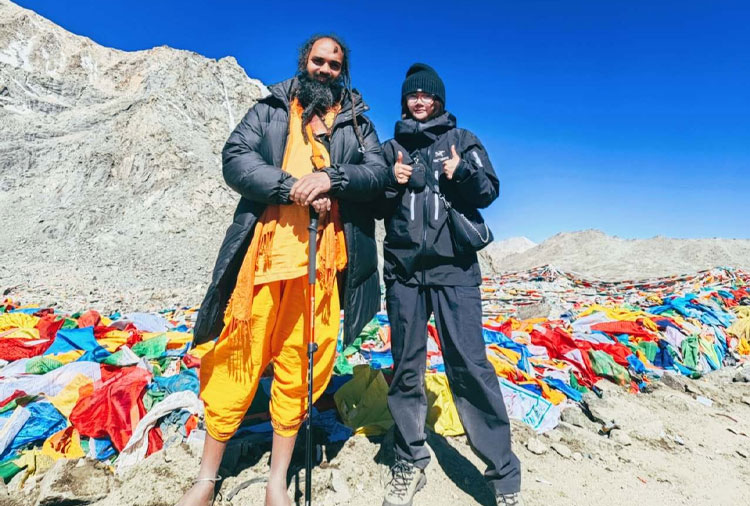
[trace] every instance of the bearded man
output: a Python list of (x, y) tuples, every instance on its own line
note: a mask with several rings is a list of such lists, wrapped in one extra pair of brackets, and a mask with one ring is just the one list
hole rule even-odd
[(199, 473), (192, 488), (182, 498), (179, 505), (205, 505), (212, 501), (218, 469), (228, 440), (235, 434), (254, 397), (263, 372), (270, 362), (274, 365), (269, 407), (273, 430), (272, 455), (266, 493), (266, 505), (289, 505), (286, 477), (296, 437), (307, 411), (307, 307), (309, 299), (307, 277), (310, 206), (319, 214), (315, 323), (316, 349), (312, 396), (316, 399), (324, 392), (332, 375), (342, 307), (345, 342), (351, 342), (380, 307), (380, 294), (372, 210), (361, 203), (376, 199), (389, 179), (376, 131), (364, 113), (368, 108), (350, 84), (348, 49), (335, 35), (313, 36), (300, 50), (297, 76), (268, 88), (271, 94), (251, 108), (229, 138), (223, 150), (223, 174), (227, 184), (241, 196), (233, 221), (226, 233), (194, 331), (196, 345), (218, 337), (215, 346), (202, 358), (200, 376), (207, 434)]

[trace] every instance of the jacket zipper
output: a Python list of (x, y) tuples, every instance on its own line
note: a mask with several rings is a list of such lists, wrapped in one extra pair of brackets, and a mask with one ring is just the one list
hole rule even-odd
[(425, 256), (426, 250), (427, 228), (429, 220), (428, 204), (429, 200), (426, 194), (423, 200), (423, 226), (422, 243), (421, 247), (422, 251), (421, 258), (422, 256), (422, 285), (425, 286)]
[[(428, 206), (429, 200), (427, 195), (425, 193), (423, 208), (423, 223), (422, 246), (422, 270), (422, 286), (426, 285), (425, 264), (426, 243), (427, 235), (427, 229), (429, 222), (429, 211)], [(424, 162), (425, 166), (425, 176), (426, 176), (428, 168), (426, 159)], [(430, 159), (430, 149), (428, 146), (428, 154), (427, 158)], [(426, 188), (430, 188), (427, 185)]]
[[(434, 220), (437, 221), (438, 219), (439, 210), (438, 193), (434, 193)], [(439, 182), (439, 177), (438, 172), (436, 169), (434, 173), (435, 175), (436, 187), (435, 185), (436, 190), (439, 189), (438, 183), (436, 182)]]
[[(344, 295), (343, 300), (344, 303), (342, 309), (350, 305), (350, 299), (353, 295), (350, 287), (352, 276), (346, 274), (343, 290)], [(329, 146), (328, 150), (330, 163), (333, 164), (335, 158), (333, 149), (335, 145), (333, 139), (337, 131), (337, 123), (335, 120), (332, 126), (331, 126), (329, 139)], [(340, 204), (339, 207), (340, 218), (342, 223), (346, 223), (347, 207), (345, 204)], [(349, 315), (354, 313), (353, 312), (345, 311), (343, 325), (345, 334), (351, 318)], [(349, 235), (345, 233), (345, 247), (349, 252), (351, 249), (349, 244)], [(342, 287), (338, 286), (338, 290), (340, 293)], [(343, 225), (345, 230), (346, 226), (347, 225)], [(338, 283), (338, 278), (335, 282)]]

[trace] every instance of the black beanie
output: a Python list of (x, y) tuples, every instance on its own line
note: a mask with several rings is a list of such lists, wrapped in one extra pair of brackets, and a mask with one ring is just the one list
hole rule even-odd
[(401, 95), (403, 100), (409, 94), (419, 91), (433, 95), (441, 101), (445, 107), (445, 90), (444, 83), (433, 68), (426, 64), (420, 63), (415, 63), (407, 70), (406, 77), (402, 85)]

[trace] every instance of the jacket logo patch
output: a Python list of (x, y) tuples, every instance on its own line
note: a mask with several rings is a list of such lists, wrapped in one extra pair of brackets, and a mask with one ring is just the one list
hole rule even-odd
[(441, 157), (445, 156), (445, 151), (443, 150), (439, 150), (441, 151), (435, 151), (435, 156), (437, 157)]
[(446, 156), (442, 156), (438, 158), (434, 158), (433, 163), (441, 163), (449, 159), (450, 158)]
[(480, 168), (483, 168), (483, 165), (479, 156), (476, 151), (472, 151), (471, 153), (475, 161)]

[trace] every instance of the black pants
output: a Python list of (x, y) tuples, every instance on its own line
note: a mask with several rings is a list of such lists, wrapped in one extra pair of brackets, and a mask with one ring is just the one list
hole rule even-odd
[(488, 360), (482, 336), (481, 301), (478, 287), (441, 286), (407, 286), (396, 281), (387, 287), (386, 295), (387, 309), (391, 327), (391, 339), (394, 362), (394, 377), (388, 395), (389, 407), (395, 421), (395, 449), (397, 456), (411, 462), (424, 470), (430, 460), (429, 451), (425, 446), (427, 405), (424, 376), (426, 364), (427, 324), (430, 314), (434, 313), (447, 376), (460, 419), (466, 431), (469, 441), (488, 464), (485, 477), (497, 493), (514, 493), (520, 490), (520, 462), (511, 449), (510, 424), (495, 371)]

